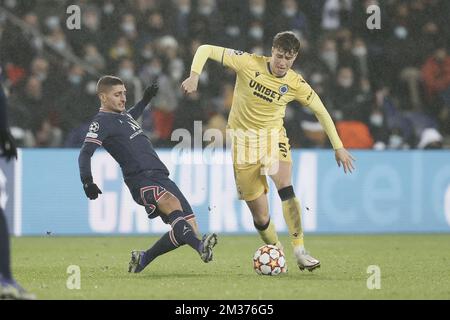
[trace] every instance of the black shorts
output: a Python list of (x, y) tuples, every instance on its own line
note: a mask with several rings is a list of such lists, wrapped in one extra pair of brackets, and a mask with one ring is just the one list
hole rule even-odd
[(182, 193), (177, 186), (165, 173), (158, 171), (144, 171), (132, 177), (125, 178), (125, 182), (129, 189), (135, 202), (145, 207), (149, 218), (152, 219), (158, 216), (166, 223), (168, 223), (165, 215), (160, 213), (158, 209), (158, 201), (162, 196), (168, 192), (170, 193), (178, 199), (182, 207), (184, 219), (189, 220), (195, 218), (192, 208)]

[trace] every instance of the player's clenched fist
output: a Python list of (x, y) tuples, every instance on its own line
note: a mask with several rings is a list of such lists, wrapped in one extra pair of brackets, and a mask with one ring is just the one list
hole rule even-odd
[(98, 195), (103, 193), (102, 192), (95, 183), (89, 182), (91, 183), (87, 183), (83, 184), (83, 187), (86, 195), (90, 200), (94, 200), (99, 197), (98, 196)]
[(156, 81), (152, 83), (151, 86), (147, 87), (144, 92), (142, 101), (146, 104), (150, 103), (151, 99), (157, 95), (159, 88), (158, 84)]
[(196, 74), (192, 72), (191, 73), (190, 77), (185, 80), (182, 84), (181, 87), (183, 91), (183, 92), (188, 94), (196, 91), (198, 86), (199, 76)]

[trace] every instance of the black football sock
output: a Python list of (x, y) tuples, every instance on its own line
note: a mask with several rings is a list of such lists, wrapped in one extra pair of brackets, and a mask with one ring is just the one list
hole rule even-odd
[(175, 239), (173, 233), (173, 229), (165, 234), (149, 249), (145, 252), (140, 262), (141, 267), (144, 268), (159, 256), (171, 251), (179, 247), (180, 245)]
[(10, 255), (9, 238), (9, 234), (6, 221), (6, 218), (2, 209), (0, 207), (0, 275), (3, 279), (7, 280), (11, 280), (12, 278), (10, 266)]
[(178, 211), (174, 211), (168, 215), (168, 220), (171, 225), (173, 231), (174, 239), (178, 244), (187, 244), (199, 253), (201, 248), (200, 249), (201, 242), (196, 236), (188, 222), (184, 219), (182, 211), (176, 210)]

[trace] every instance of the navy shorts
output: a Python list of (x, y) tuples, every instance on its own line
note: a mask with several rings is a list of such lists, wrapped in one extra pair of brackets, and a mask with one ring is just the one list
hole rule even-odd
[(147, 214), (150, 219), (160, 216), (163, 221), (167, 223), (166, 215), (160, 213), (158, 209), (158, 202), (161, 197), (168, 192), (177, 198), (181, 204), (184, 218), (188, 220), (195, 218), (192, 208), (182, 193), (177, 186), (165, 173), (158, 171), (144, 171), (132, 177), (125, 178), (125, 182), (129, 189), (135, 202), (145, 207)]

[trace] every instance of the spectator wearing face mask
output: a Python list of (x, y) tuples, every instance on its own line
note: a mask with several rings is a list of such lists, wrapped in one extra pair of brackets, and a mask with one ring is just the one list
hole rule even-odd
[(120, 37), (116, 42), (113, 47), (110, 48), (109, 52), (109, 56), (111, 60), (111, 62), (116, 63), (121, 60), (124, 59), (129, 59), (133, 58), (134, 51), (130, 43), (126, 37)]
[(328, 38), (323, 39), (320, 47), (320, 60), (327, 66), (329, 73), (334, 74), (332, 75), (336, 74), (337, 69), (339, 64), (339, 57), (337, 49), (337, 45), (336, 40), (330, 37), (326, 37)]
[(161, 58), (155, 56), (150, 62), (146, 64), (139, 74), (140, 78), (143, 83), (151, 83), (155, 81), (158, 81), (159, 88), (158, 95), (152, 100), (153, 108), (143, 113), (143, 120), (146, 121), (151, 118), (153, 127), (153, 134), (162, 144), (165, 141), (170, 141), (170, 137), (173, 130), (173, 126), (175, 118), (175, 112), (178, 107), (177, 85), (164, 71), (166, 68)]
[(213, 41), (220, 42), (222, 38), (224, 26), (223, 25), (223, 16), (218, 12), (216, 0), (199, 0), (195, 11), (191, 18), (190, 25), (190, 34), (194, 34), (198, 37), (208, 42)]
[(333, 96), (334, 104), (334, 117), (338, 120), (336, 126), (338, 132), (341, 137), (343, 142), (348, 148), (361, 149), (371, 149), (374, 144), (374, 140), (367, 124), (370, 107), (368, 94), (362, 90), (355, 80), (354, 70), (349, 67), (341, 67), (338, 72), (337, 77), (337, 82)]
[(52, 48), (53, 49), (63, 54), (68, 52), (72, 53), (72, 49), (68, 42), (64, 33), (61, 29), (57, 28), (57, 29), (52, 30), (50, 34), (47, 38), (49, 44)]
[(124, 37), (125, 37), (132, 42), (136, 40), (138, 36), (135, 17), (131, 14), (126, 14), (122, 16), (120, 27), (121, 33)]
[(60, 126), (62, 129), (64, 134), (68, 133), (71, 129), (79, 125), (86, 117), (89, 109), (89, 105), (85, 91), (86, 74), (82, 67), (77, 65), (73, 65), (68, 69), (66, 77), (63, 82), (64, 94), (60, 94), (56, 99), (55, 107), (60, 121)]
[(267, 6), (271, 3), (264, 0), (248, 0), (248, 7), (244, 9), (246, 10), (245, 17), (246, 17), (243, 30), (247, 30), (247, 38), (253, 41), (261, 41), (265, 42), (273, 37), (276, 32), (281, 29), (275, 24), (275, 12), (274, 8), (270, 8)]
[(99, 71), (101, 71), (105, 68), (106, 64), (105, 58), (102, 56), (98, 49), (96, 45), (92, 43), (89, 43), (84, 46), (84, 51), (83, 60), (87, 63), (92, 66)]
[(293, 0), (283, 0), (281, 4), (281, 8), (280, 13), (277, 18), (277, 24), (280, 29), (291, 30), (299, 34), (302, 38), (309, 37), (309, 25), (308, 20), (306, 16), (300, 9), (297, 1)]
[(190, 36), (190, 22), (194, 13), (192, 11), (192, 5), (191, 0), (173, 0), (173, 5), (172, 14), (168, 17), (169, 19), (168, 23), (174, 35), (175, 33), (179, 39), (183, 42), (187, 42)]
[[(87, 43), (96, 43), (100, 51), (102, 51), (112, 45), (112, 39), (117, 39), (118, 36), (116, 28), (108, 28), (108, 32), (103, 32), (102, 25), (102, 16), (100, 11), (96, 7), (90, 6), (81, 11), (81, 26), (80, 30), (67, 32), (66, 34), (70, 43), (73, 47), (74, 51), (77, 55), (83, 55), (83, 46)], [(100, 41), (97, 39), (103, 39)]]
[(367, 121), (369, 106), (369, 98), (368, 93), (363, 91), (357, 82), (353, 69), (344, 65), (338, 71), (336, 82), (332, 96), (334, 108), (334, 117), (338, 120), (352, 120)]
[(252, 43), (263, 42), (265, 34), (264, 33), (264, 27), (262, 21), (258, 20), (254, 20), (250, 23), (247, 34), (247, 38), (248, 42)]
[(340, 27), (339, 10), (340, 6), (339, 5), (339, 1), (337, 0), (326, 0), (324, 3), (322, 11), (322, 20), (321, 25), (322, 29), (327, 30), (335, 30), (339, 28)]

